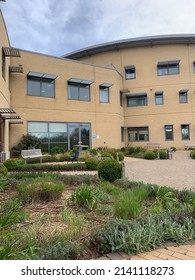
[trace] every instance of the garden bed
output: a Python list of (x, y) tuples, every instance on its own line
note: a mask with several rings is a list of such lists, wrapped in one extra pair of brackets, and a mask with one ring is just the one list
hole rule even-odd
[[(95, 176), (84, 175), (80, 176), (71, 176), (56, 174), (39, 173), (39, 175), (33, 173), (9, 175), (8, 180), (0, 180), (0, 228), (1, 232), (0, 241), (1, 245), (0, 252), (0, 259), (94, 259), (111, 252), (122, 251), (130, 255), (153, 249), (164, 244), (169, 240), (178, 244), (195, 239), (195, 192), (191, 190), (178, 191), (170, 188), (119, 179), (112, 183), (101, 181)], [(58, 189), (58, 196), (52, 191)]]

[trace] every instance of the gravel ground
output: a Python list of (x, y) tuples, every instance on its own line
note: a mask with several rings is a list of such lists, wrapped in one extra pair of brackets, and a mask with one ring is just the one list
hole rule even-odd
[(183, 189), (188, 188), (195, 189), (195, 160), (190, 158), (190, 151), (178, 151), (173, 154), (173, 160), (145, 160), (141, 159), (129, 158), (125, 157), (125, 175), (129, 180), (136, 181), (142, 181), (146, 183), (154, 183), (163, 186), (169, 186), (174, 188)]

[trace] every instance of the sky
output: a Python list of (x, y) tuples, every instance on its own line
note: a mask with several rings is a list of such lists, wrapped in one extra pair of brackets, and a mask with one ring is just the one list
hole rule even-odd
[(6, 0), (6, 2), (0, 2), (0, 7), (2, 11), (7, 28), (12, 48), (13, 47), (55, 56), (61, 56), (76, 50), (95, 45), (112, 41), (145, 36), (172, 34), (195, 34), (195, 19), (194, 15), (195, 7), (195, 0), (103, 0), (18, 0)]

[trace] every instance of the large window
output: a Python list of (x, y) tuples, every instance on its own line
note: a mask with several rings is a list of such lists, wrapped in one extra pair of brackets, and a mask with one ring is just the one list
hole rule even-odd
[(155, 104), (158, 105), (162, 105), (163, 103), (163, 92), (156, 92), (155, 95)]
[(188, 96), (187, 98), (188, 90), (182, 90), (180, 91), (179, 92), (179, 103), (183, 104), (181, 103), (187, 103), (188, 101)]
[(68, 82), (68, 99), (73, 100), (86, 101), (90, 101), (90, 84), (94, 83), (92, 82), (94, 81), (87, 80), (83, 80), (76, 78), (71, 78)]
[(131, 79), (135, 79), (136, 77), (136, 73), (135, 66), (133, 65), (129, 66), (125, 66), (125, 78), (126, 80)]
[(134, 95), (128, 95), (127, 98), (127, 107), (140, 106), (147, 106), (147, 95), (145, 94), (138, 94)]
[(28, 122), (28, 133), (35, 136), (41, 140), (42, 144), (42, 150), (47, 152), (51, 152), (52, 148), (58, 146), (58, 147), (62, 147), (68, 149), (73, 149), (76, 145), (80, 144), (88, 146), (90, 149), (90, 124), (88, 123), (71, 123), (49, 122)]
[(190, 140), (190, 135), (189, 124), (182, 124), (181, 127), (181, 134), (182, 140)]
[(148, 127), (132, 127), (128, 128), (128, 141), (130, 142), (145, 141), (149, 141), (149, 131)]
[(45, 97), (54, 98), (55, 94), (55, 80), (57, 76), (48, 74), (38, 73), (34, 72), (30, 72), (27, 77), (28, 86), (27, 87), (27, 95), (30, 96), (36, 96)]
[(159, 76), (170, 75), (180, 74), (179, 73), (179, 62), (180, 62), (178, 59), (177, 61), (173, 61), (159, 62), (157, 66), (157, 72)]
[(173, 131), (173, 125), (165, 125), (165, 140), (174, 140)]

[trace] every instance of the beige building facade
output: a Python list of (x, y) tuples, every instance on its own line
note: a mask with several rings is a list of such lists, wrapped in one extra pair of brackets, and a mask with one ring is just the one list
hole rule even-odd
[(120, 148), (128, 145), (145, 147), (147, 143), (160, 143), (163, 148), (175, 147), (183, 150), (187, 142), (195, 142), (195, 35), (181, 35), (157, 36), (119, 41), (91, 47), (68, 54), (63, 57), (57, 57), (11, 48), (2, 14), (0, 14), (0, 47), (1, 51), (0, 60), (1, 65), (0, 82), (1, 151), (7, 159), (13, 146), (17, 144), (23, 135), (30, 134), (36, 136), (42, 140), (44, 151), (49, 151), (56, 146), (61, 146), (70, 149), (79, 144), (87, 145), (89, 148), (106, 147)]

